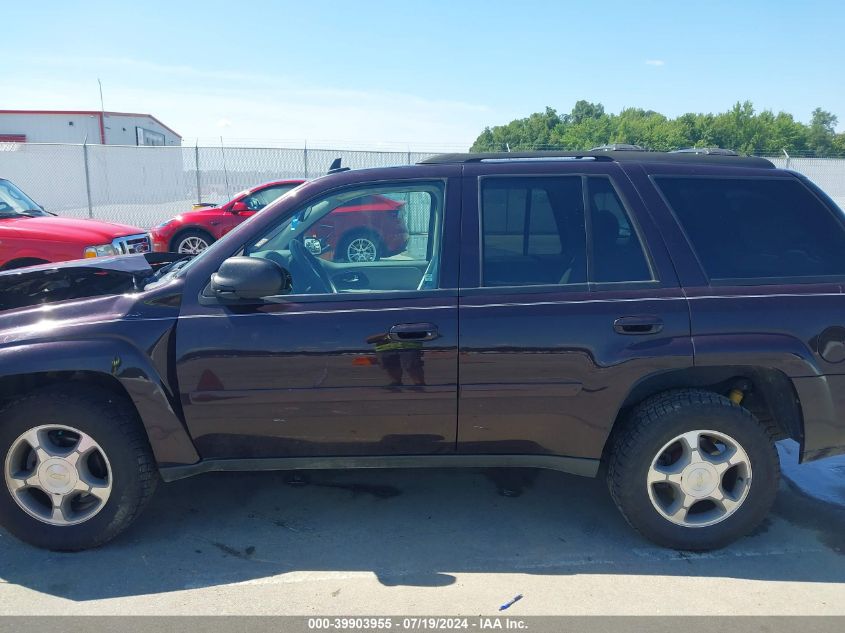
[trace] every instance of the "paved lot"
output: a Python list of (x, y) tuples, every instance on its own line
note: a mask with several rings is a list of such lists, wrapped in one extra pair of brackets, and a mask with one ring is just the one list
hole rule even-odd
[(784, 484), (774, 512), (760, 531), (728, 549), (698, 556), (654, 548), (630, 530), (613, 507), (602, 482), (542, 471), (404, 471), (313, 472), (307, 485), (290, 485), (284, 473), (211, 474), (162, 486), (148, 511), (129, 532), (101, 550), (74, 554), (55, 554), (32, 549), (0, 531), (0, 614), (490, 614), (518, 594), (524, 595), (506, 614), (800, 614), (845, 613), (845, 517), (840, 510), (803, 497)]

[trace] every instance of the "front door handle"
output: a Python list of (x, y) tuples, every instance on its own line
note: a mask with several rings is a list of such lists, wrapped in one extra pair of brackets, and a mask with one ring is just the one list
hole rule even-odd
[(389, 329), (389, 338), (394, 341), (401, 342), (416, 342), (433, 340), (439, 337), (438, 329), (436, 325), (429, 323), (404, 323), (395, 325)]
[(619, 334), (634, 335), (640, 335), (653, 334), (662, 331), (664, 325), (663, 321), (659, 317), (652, 315), (644, 315), (642, 316), (626, 316), (618, 318), (614, 321), (613, 326), (614, 330)]

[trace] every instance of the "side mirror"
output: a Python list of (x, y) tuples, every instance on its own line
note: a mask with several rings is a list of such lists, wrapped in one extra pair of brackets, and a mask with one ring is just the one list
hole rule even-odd
[(304, 244), (307, 250), (313, 254), (317, 256), (321, 255), (323, 251), (323, 246), (319, 239), (312, 237), (305, 237), (304, 240)]
[(272, 260), (256, 257), (235, 256), (224, 261), (217, 272), (211, 276), (211, 288), (216, 296), (226, 299), (259, 299), (266, 297), (286, 294), (291, 291), (292, 283), (290, 273)]
[(249, 211), (248, 206), (243, 201), (239, 201), (234, 203), (231, 209), (232, 213), (237, 213)]

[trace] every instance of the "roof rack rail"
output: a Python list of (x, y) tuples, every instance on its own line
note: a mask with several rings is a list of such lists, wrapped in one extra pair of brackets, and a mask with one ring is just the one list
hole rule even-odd
[(420, 161), (418, 164), (470, 163), (484, 162), (488, 161), (547, 160), (566, 159), (571, 160), (584, 159), (604, 161), (611, 161), (615, 160), (604, 152), (596, 153), (589, 151), (528, 151), (524, 152), (493, 152), (471, 153), (456, 153), (436, 155)]
[(448, 164), (464, 164), (488, 162), (573, 160), (580, 159), (597, 161), (665, 163), (688, 163), (706, 165), (727, 165), (754, 168), (775, 169), (774, 165), (768, 160), (760, 157), (742, 156), (732, 153), (711, 151), (707, 153), (687, 151), (666, 152), (619, 150), (601, 150), (597, 151), (539, 151), (517, 152), (457, 153), (436, 155), (418, 162), (423, 165)]
[(733, 150), (716, 147), (704, 147), (702, 148), (693, 147), (689, 148), (683, 148), (671, 151), (668, 153), (677, 154), (688, 154), (709, 155), (732, 156), (739, 156), (739, 154)]
[(592, 148), (590, 151), (648, 151), (647, 149), (641, 146), (633, 144), (617, 143), (607, 144)]

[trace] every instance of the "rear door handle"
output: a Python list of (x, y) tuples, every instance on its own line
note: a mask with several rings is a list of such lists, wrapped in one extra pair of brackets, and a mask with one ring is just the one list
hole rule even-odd
[(659, 317), (652, 315), (644, 315), (642, 316), (626, 316), (618, 318), (614, 321), (613, 326), (614, 330), (619, 334), (634, 335), (641, 335), (657, 333), (663, 330), (664, 322)]
[(395, 325), (389, 330), (389, 338), (394, 341), (400, 342), (421, 341), (430, 341), (439, 338), (439, 333), (436, 325), (429, 323), (404, 323)]

